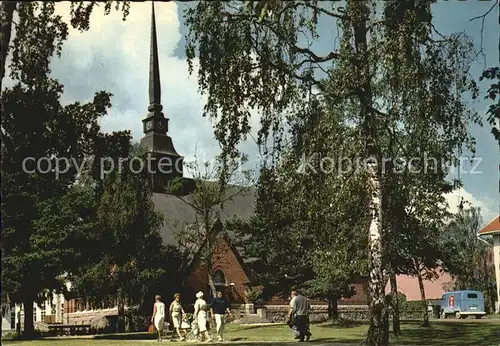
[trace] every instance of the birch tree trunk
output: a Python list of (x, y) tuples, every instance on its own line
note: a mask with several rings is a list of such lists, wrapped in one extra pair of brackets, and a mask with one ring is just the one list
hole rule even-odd
[(206, 210), (204, 217), (204, 221), (206, 230), (206, 245), (205, 264), (207, 268), (208, 276), (208, 281), (212, 296), (212, 298), (216, 298), (216, 290), (215, 285), (213, 279), (213, 267), (212, 269), (215, 241), (216, 243), (217, 239), (213, 234), (216, 230), (214, 229), (215, 225), (211, 221), (209, 214), (210, 210)]
[(430, 327), (428, 308), (426, 299), (425, 292), (421, 270), (417, 270), (417, 274), (419, 285), (421, 295), (421, 299), (423, 306), (423, 313), (424, 319), (423, 326), (426, 327)]
[(388, 322), (386, 318), (387, 311), (386, 305), (382, 257), (383, 252), (382, 245), (382, 194), (377, 156), (377, 140), (376, 115), (373, 105), (373, 93), (371, 79), (372, 72), (370, 68), (369, 53), (367, 47), (367, 22), (369, 17), (371, 4), (365, 1), (348, 1), (349, 10), (353, 17), (353, 27), (356, 59), (355, 66), (355, 72), (359, 84), (357, 94), (359, 98), (361, 111), (360, 117), (363, 122), (362, 129), (365, 142), (365, 154), (366, 170), (371, 196), (370, 207), (371, 219), (368, 234), (369, 281), (370, 301), (369, 307), (370, 313), (370, 325), (366, 340), (366, 345), (377, 346), (388, 346), (388, 332), (385, 326)]
[(17, 2), (13, 1), (2, 1), (1, 6), (0, 4), (1, 10), (1, 46), (0, 48), (2, 56), (1, 57), (1, 70), (0, 91), (2, 90), (3, 80), (5, 73), (5, 67), (7, 55), (11, 37), (12, 26), (13, 14), (17, 6)]
[(393, 271), (390, 275), (391, 293), (392, 298), (393, 318), (393, 331), (394, 335), (398, 336), (401, 334), (400, 325), (400, 315), (399, 308), (400, 310), (399, 301), (399, 297), (397, 287), (397, 283), (396, 276), (394, 272)]
[(379, 179), (378, 179), (375, 165), (372, 163), (368, 165), (369, 178), (372, 191), (372, 197), (370, 205), (371, 213), (371, 220), (369, 230), (369, 272), (370, 278), (369, 282), (370, 300), (370, 326), (366, 342), (367, 345), (378, 346), (384, 346), (388, 345), (388, 336), (387, 329), (385, 325), (388, 322), (386, 318), (387, 312), (385, 301), (385, 295), (383, 274), (382, 253), (382, 235), (381, 218), (382, 214), (381, 207), (381, 192)]
[(210, 289), (212, 294), (212, 298), (215, 298), (216, 296), (216, 288), (213, 279), (213, 274), (212, 270), (208, 270), (208, 280)]

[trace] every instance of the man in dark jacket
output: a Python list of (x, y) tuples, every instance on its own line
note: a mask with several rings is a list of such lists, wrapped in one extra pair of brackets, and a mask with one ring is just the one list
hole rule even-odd
[(211, 314), (215, 320), (217, 333), (218, 341), (224, 341), (223, 336), (225, 321), (225, 317), (226, 311), (230, 317), (231, 316), (230, 305), (227, 299), (223, 298), (222, 292), (218, 291), (217, 293), (217, 297), (212, 300), (211, 307)]
[(305, 337), (310, 338), (310, 332), (308, 332), (308, 327), (310, 308), (310, 304), (308, 299), (297, 291), (293, 291), (291, 304), (290, 319), (295, 318), (295, 324), (299, 333), (299, 342), (304, 342)]

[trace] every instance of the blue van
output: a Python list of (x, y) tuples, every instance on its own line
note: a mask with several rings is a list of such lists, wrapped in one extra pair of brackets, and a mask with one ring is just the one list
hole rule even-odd
[(440, 304), (440, 314), (441, 318), (445, 318), (449, 315), (455, 315), (455, 317), (460, 319), (470, 316), (474, 316), (478, 319), (485, 315), (486, 315), (484, 303), (484, 297), (482, 293), (478, 291), (467, 290), (465, 291), (458, 291), (448, 292), (443, 295)]

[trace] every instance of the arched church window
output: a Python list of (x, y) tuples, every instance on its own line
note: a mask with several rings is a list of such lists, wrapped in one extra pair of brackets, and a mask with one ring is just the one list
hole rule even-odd
[(213, 278), (214, 284), (219, 285), (225, 285), (226, 283), (225, 277), (222, 271), (220, 270), (218, 270), (214, 273)]

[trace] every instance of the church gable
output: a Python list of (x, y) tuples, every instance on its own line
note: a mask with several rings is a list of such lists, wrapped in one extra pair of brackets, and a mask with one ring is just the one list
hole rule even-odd
[[(213, 279), (217, 289), (223, 291), (233, 303), (246, 303), (246, 298), (245, 292), (250, 282), (250, 276), (244, 263), (234, 247), (232, 247), (226, 236), (221, 236), (218, 241), (218, 245), (212, 259)], [(208, 271), (205, 264), (201, 260), (199, 256), (194, 256), (193, 260), (187, 270), (187, 286), (193, 288), (193, 290), (200, 290), (210, 295), (208, 279)]]

